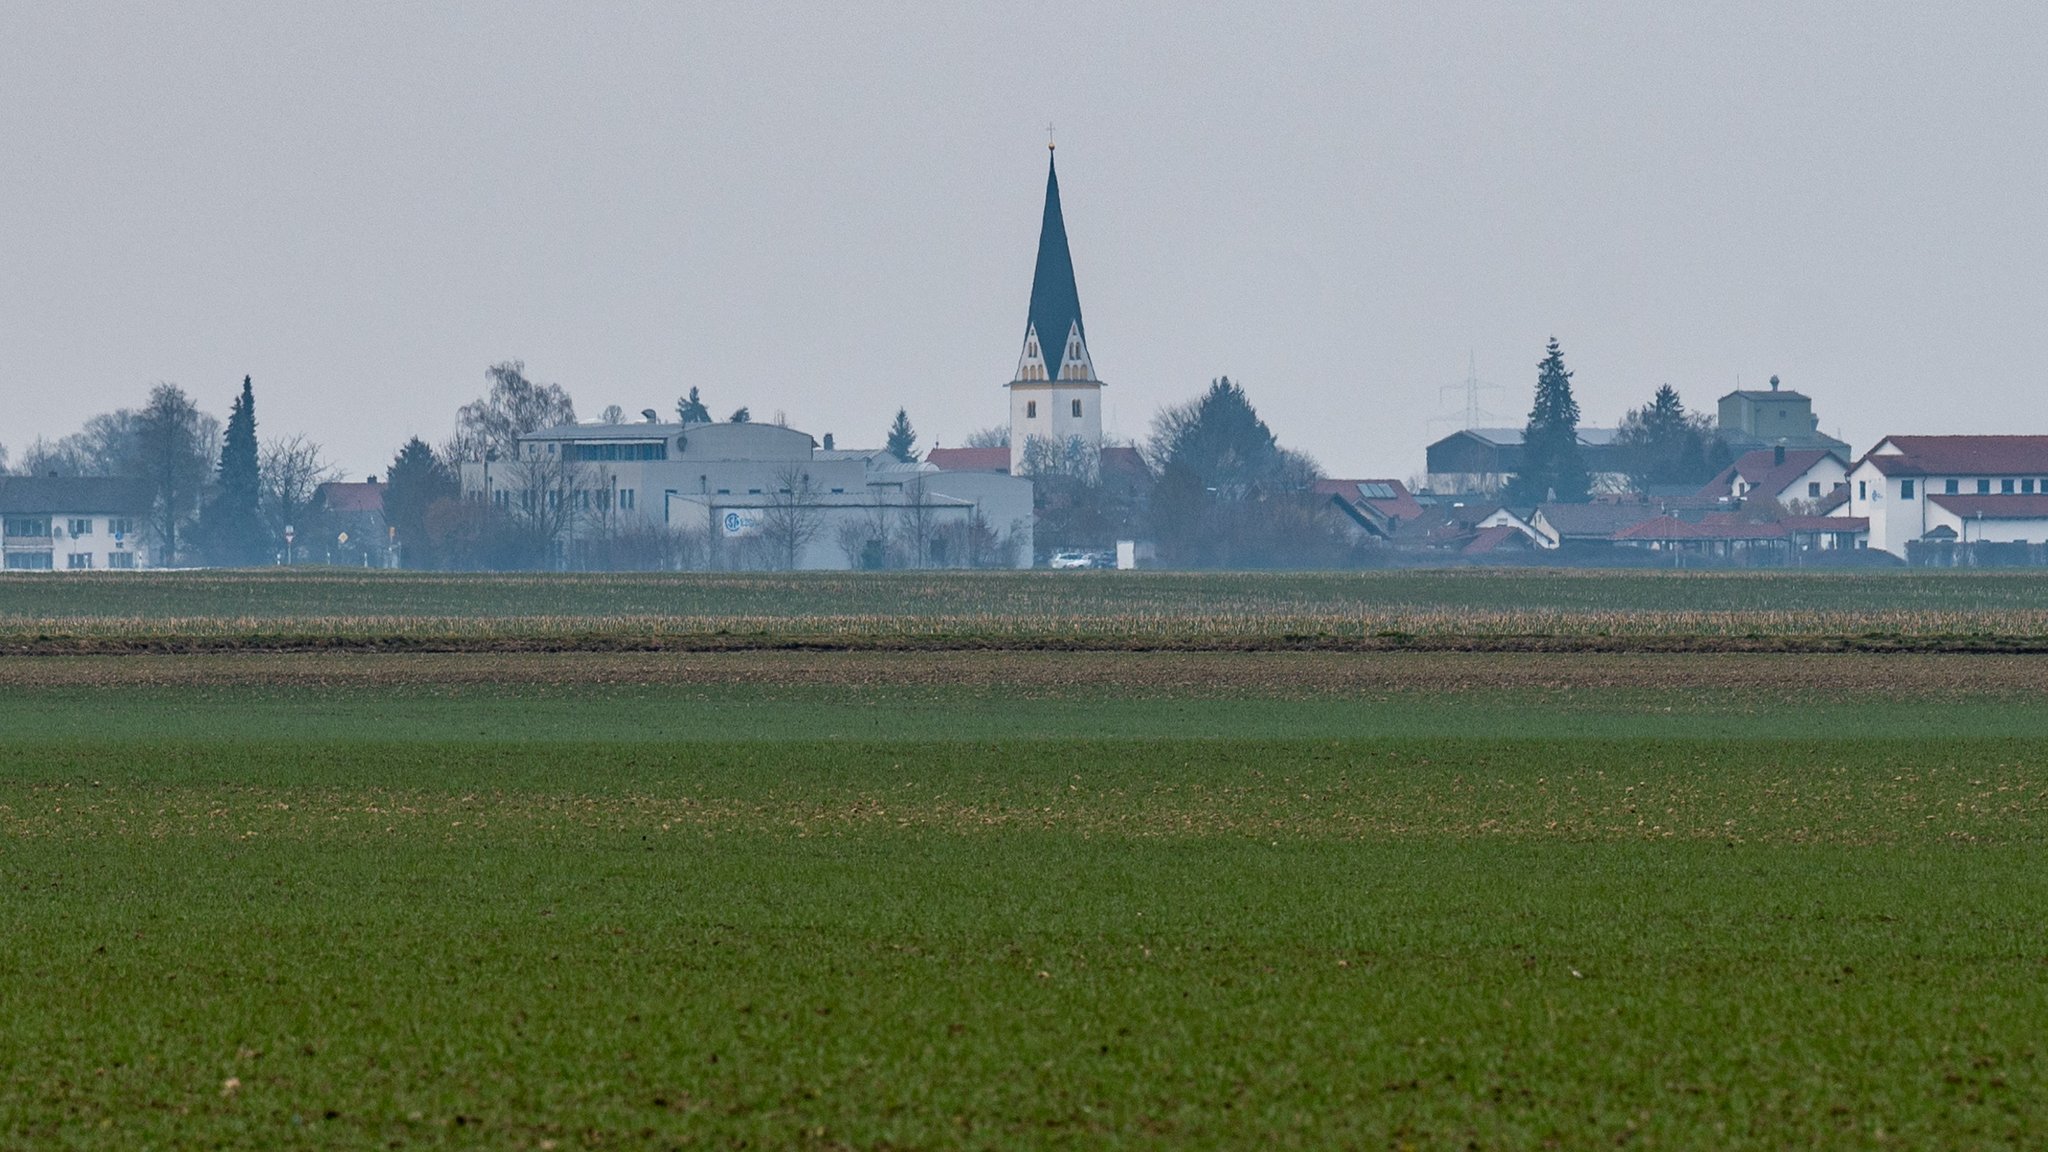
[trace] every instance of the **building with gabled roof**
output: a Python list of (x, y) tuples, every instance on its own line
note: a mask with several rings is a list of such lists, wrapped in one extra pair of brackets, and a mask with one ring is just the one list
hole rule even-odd
[(1792, 449), (1775, 447), (1747, 452), (1702, 487), (1698, 495), (1737, 500), (1768, 500), (1787, 505), (1793, 502), (1816, 504), (1847, 485), (1847, 458), (1831, 448)]
[(60, 571), (123, 570), (154, 566), (153, 549), (144, 544), (154, 497), (149, 482), (128, 477), (33, 477), (0, 477), (0, 568), (10, 571)]
[(1590, 503), (1545, 503), (1537, 507), (1529, 522), (1538, 535), (1538, 543), (1549, 550), (1570, 545), (1605, 545), (1611, 543), (1617, 533), (1643, 521), (1663, 515), (1658, 509), (1642, 502), (1594, 502)]
[[(1490, 495), (1500, 493), (1523, 465), (1524, 428), (1473, 428), (1456, 431), (1428, 445), (1425, 451), (1428, 491), (1449, 494)], [(1621, 477), (1622, 469), (1617, 429), (1581, 427), (1577, 430), (1578, 447), (1587, 470), (1599, 488), (1604, 476)]]
[(1924, 538), (1945, 543), (2048, 543), (2048, 490), (2048, 435), (1908, 435), (1885, 437), (1849, 469), (1849, 498), (1843, 512), (1869, 522), (1868, 546), (1906, 558), (1908, 544)]
[(1013, 380), (1006, 386), (1010, 394), (1010, 472), (1019, 471), (1027, 442), (1035, 437), (1063, 444), (1076, 439), (1098, 451), (1102, 441), (1101, 391), (1105, 385), (1097, 376), (1088, 345), (1052, 154), (1049, 146), (1048, 173), (1038, 249), (1023, 341)]
[(926, 453), (925, 462), (942, 471), (955, 472), (983, 472), (1008, 474), (1011, 469), (1011, 450), (1006, 447), (963, 447), (959, 448), (932, 448)]
[(1423, 508), (1402, 482), (1395, 479), (1322, 479), (1313, 484), (1312, 491), (1318, 495), (1327, 496), (1357, 529), (1371, 536), (1384, 539), (1392, 537), (1401, 524), (1415, 521), (1423, 515)]

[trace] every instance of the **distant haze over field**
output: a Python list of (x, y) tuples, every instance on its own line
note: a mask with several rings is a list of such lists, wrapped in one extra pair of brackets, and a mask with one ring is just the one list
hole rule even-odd
[(1242, 382), (1283, 443), (1313, 453), (1333, 475), (1411, 475), (1473, 352), (1501, 425), (1522, 422), (1546, 337), (1560, 338), (1588, 424), (1608, 424), (1669, 381), (1694, 408), (1773, 375), (1814, 397), (1823, 427), (1862, 449), (1886, 432), (2048, 432), (2038, 344), (2048, 306), (2046, 9), (2036, 4), (1717, 4), (945, 5), (105, 4), (0, 6), (0, 350), (0, 442), (15, 451), (174, 380), (219, 417), (251, 373), (264, 436), (305, 431), (355, 474), (382, 469), (409, 433), (440, 442), (497, 359), (569, 388), (586, 418), (610, 404), (665, 413), (694, 384), (720, 416), (741, 404), (849, 446), (879, 445), (899, 404), (929, 447), (1001, 421), (1025, 320), (1045, 175), (1045, 124), (1056, 123), (1066, 221), (1111, 433), (1140, 437), (1152, 412), (1224, 373)]

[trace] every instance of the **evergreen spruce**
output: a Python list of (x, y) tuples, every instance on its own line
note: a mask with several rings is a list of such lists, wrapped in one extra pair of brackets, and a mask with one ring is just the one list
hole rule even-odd
[(916, 436), (904, 408), (899, 408), (888, 433), (885, 449), (898, 460), (906, 463), (915, 461), (915, 446)]
[(243, 566), (263, 563), (270, 548), (260, 513), (261, 486), (252, 381), (246, 375), (241, 392), (231, 409), (216, 470), (214, 492), (201, 513), (200, 536), (210, 559), (218, 565)]
[(388, 470), (384, 502), (385, 520), (396, 532), (401, 564), (408, 569), (442, 567), (449, 558), (439, 554), (428, 527), (429, 511), (437, 503), (459, 500), (460, 487), (455, 475), (425, 442), (415, 435), (400, 449)]
[(686, 397), (679, 399), (677, 407), (679, 422), (686, 424), (712, 422), (712, 416), (707, 406), (700, 397), (698, 388), (693, 386)]
[(1548, 343), (1545, 357), (1540, 363), (1535, 399), (1524, 433), (1522, 470), (1515, 476), (1509, 490), (1509, 502), (1526, 505), (1548, 501), (1583, 502), (1588, 498), (1590, 480), (1578, 442), (1577, 429), (1580, 412), (1569, 385), (1572, 374), (1565, 368), (1559, 344), (1554, 337)]

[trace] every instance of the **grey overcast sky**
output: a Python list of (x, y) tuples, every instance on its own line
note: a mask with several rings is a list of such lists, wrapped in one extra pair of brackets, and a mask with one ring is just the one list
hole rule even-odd
[(1863, 449), (1885, 432), (2048, 432), (2041, 345), (2048, 301), (2048, 4), (1748, 3), (947, 4), (109, 3), (0, 0), (0, 441), (14, 451), (173, 380), (221, 415), (244, 374), (254, 375), (263, 434), (306, 432), (352, 473), (380, 470), (408, 434), (439, 442), (497, 359), (569, 388), (586, 418), (611, 403), (666, 412), (694, 384), (720, 415), (739, 405), (846, 444), (877, 444), (899, 404), (930, 446), (1002, 421), (1027, 303), (1045, 169), (1044, 125), (1055, 122), (1068, 227), (1112, 434), (1141, 437), (1152, 412), (1224, 373), (1242, 382), (1279, 437), (1341, 476), (1411, 476), (1475, 354), (1490, 408), (1521, 423), (1545, 338), (1561, 339), (1588, 424), (1609, 424), (1668, 381), (1695, 407), (1775, 373), (1815, 397), (1824, 427)]

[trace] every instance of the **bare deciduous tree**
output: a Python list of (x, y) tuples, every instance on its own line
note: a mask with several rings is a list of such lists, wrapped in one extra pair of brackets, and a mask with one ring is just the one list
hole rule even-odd
[(518, 539), (515, 551), (527, 565), (542, 566), (555, 561), (579, 520), (578, 492), (586, 480), (584, 467), (557, 454), (514, 460), (502, 466), (509, 526)]
[(525, 376), (523, 361), (510, 361), (492, 365), (485, 373), (491, 384), (487, 395), (458, 409), (456, 434), (441, 451), (444, 459), (452, 461), (479, 461), (487, 450), (495, 449), (504, 457), (516, 456), (519, 436), (544, 428), (576, 423), (573, 399), (558, 385), (536, 383)]
[(786, 571), (796, 568), (808, 546), (819, 536), (822, 524), (822, 511), (818, 503), (818, 490), (806, 470), (794, 465), (777, 471), (775, 482), (778, 488), (761, 514), (760, 536), (773, 564)]
[(305, 515), (316, 489), (322, 484), (338, 478), (340, 470), (325, 459), (320, 446), (300, 433), (289, 437), (274, 438), (263, 446), (259, 459), (259, 506), (268, 534), (280, 539), (285, 526), (305, 523)]
[(923, 476), (918, 476), (903, 487), (903, 504), (899, 510), (897, 538), (906, 550), (909, 568), (925, 568), (930, 560), (931, 546), (938, 527), (937, 513), (930, 496), (926, 491)]
[(865, 515), (844, 521), (835, 532), (835, 540), (845, 556), (851, 569), (869, 569), (883, 567), (887, 565), (890, 528), (886, 511), (878, 506), (870, 509)]

